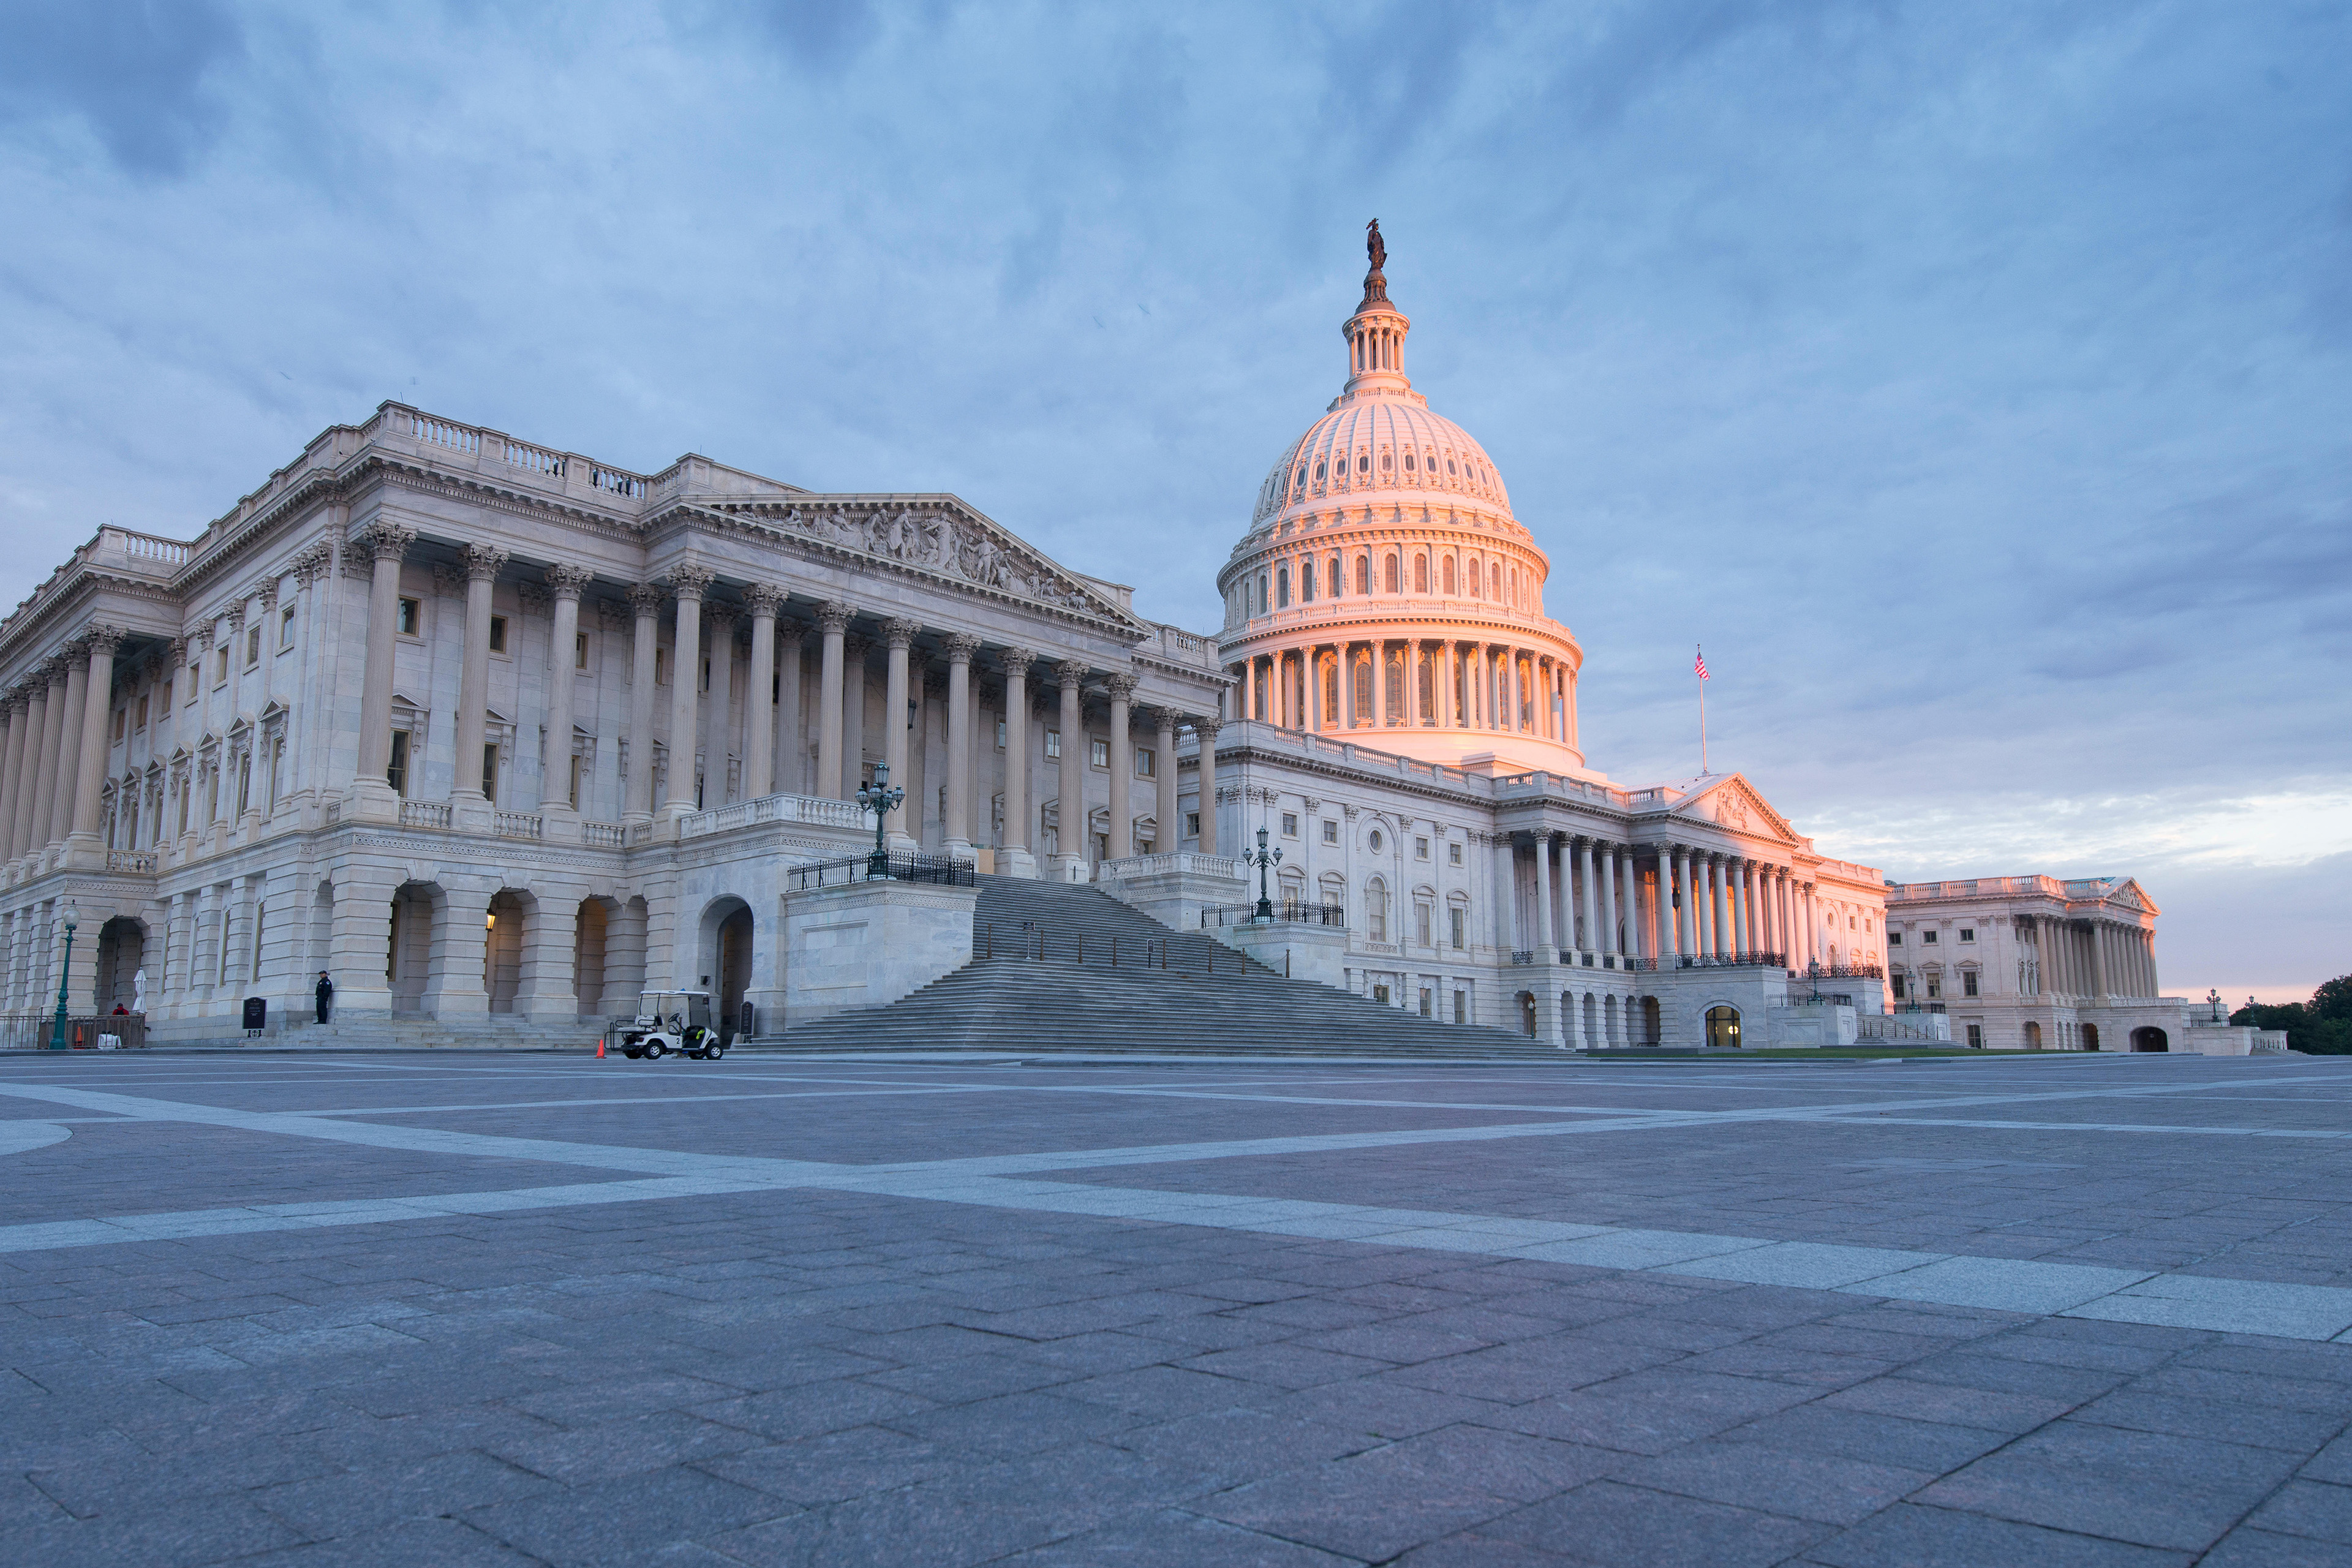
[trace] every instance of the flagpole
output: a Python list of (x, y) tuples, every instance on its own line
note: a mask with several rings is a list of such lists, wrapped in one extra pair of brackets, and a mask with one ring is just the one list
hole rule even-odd
[(1703, 658), (1703, 645), (1695, 645), (1695, 670), (1698, 682), (1699, 714), (1702, 748), (1702, 777), (1710, 772), (1707, 750), (1704, 698), (1707, 680), (1707, 673)]

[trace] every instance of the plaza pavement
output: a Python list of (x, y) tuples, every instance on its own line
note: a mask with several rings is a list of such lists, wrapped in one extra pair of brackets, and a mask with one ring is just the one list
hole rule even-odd
[(549, 1057), (270, 1055), (0, 1059), (0, 1562), (38, 1563), (1715, 1564), (2343, 1564), (2352, 1560), (2352, 1061), (2061, 1057), (1879, 1065), (1067, 1063), (734, 1058), (713, 1064)]

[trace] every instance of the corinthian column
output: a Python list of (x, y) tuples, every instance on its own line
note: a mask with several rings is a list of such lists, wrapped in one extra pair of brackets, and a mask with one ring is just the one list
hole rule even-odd
[(1172, 710), (1163, 705), (1155, 711), (1155, 833), (1154, 852), (1163, 854), (1176, 853), (1181, 847), (1181, 825), (1178, 820), (1178, 763), (1175, 750), (1177, 716)]
[(951, 858), (971, 858), (972, 780), (973, 752), (971, 661), (979, 646), (978, 637), (957, 632), (942, 638), (942, 647), (948, 659), (948, 767), (946, 813), (943, 824), (943, 848)]
[(844, 731), (845, 632), (855, 612), (850, 605), (837, 600), (822, 603), (817, 611), (822, 637), (818, 700), (819, 708), (818, 761), (815, 792), (821, 798), (849, 799), (845, 790)]
[(742, 793), (747, 799), (759, 799), (776, 792), (773, 746), (776, 725), (776, 665), (777, 613), (783, 595), (772, 585), (754, 584), (744, 588), (743, 596), (751, 622), (751, 647), (745, 700), (744, 773)]
[(89, 648), (80, 750), (67, 852), (79, 863), (104, 866), (104, 851), (99, 831), (102, 789), (107, 763), (113, 658), (124, 634), (113, 626), (93, 626), (84, 634)]
[(1201, 820), (1199, 854), (1219, 855), (1216, 742), (1223, 721), (1217, 715), (1207, 715), (1191, 720), (1197, 740), (1197, 806)]
[(1037, 656), (1026, 648), (1006, 648), (1002, 656), (1006, 681), (1004, 713), (1006, 725), (1003, 850), (998, 872), (1008, 876), (1034, 877), (1035, 868), (1029, 831), (1033, 817), (1028, 796), (1028, 751), (1030, 708), (1026, 689), (1027, 675)]
[[(67, 677), (51, 814), (44, 833), (44, 847), (61, 845), (71, 830), (82, 751), (82, 737), (87, 713), (88, 667), (80, 643), (68, 644), (66, 650)], [(103, 713), (101, 710), (100, 732), (103, 733)]]
[(1083, 661), (1065, 660), (1055, 668), (1059, 688), (1060, 760), (1058, 786), (1056, 876), (1061, 880), (1082, 880), (1078, 874), (1087, 863), (1086, 847), (1089, 815), (1085, 798), (1086, 738), (1082, 727), (1082, 685), (1087, 670)]
[(667, 787), (662, 810), (666, 817), (677, 817), (696, 809), (695, 779), (698, 747), (702, 597), (716, 574), (699, 565), (683, 563), (667, 573), (668, 584), (677, 602), (673, 658), (672, 708), (669, 729)]
[(456, 759), (451, 794), (452, 826), (487, 830), (490, 824), (489, 802), (483, 786), (492, 587), (509, 555), (496, 547), (473, 544), (459, 551), (467, 577), (460, 688), (456, 726)]
[(658, 616), (664, 595), (661, 589), (649, 584), (638, 584), (626, 592), (633, 612), (632, 677), (624, 821), (632, 824), (650, 822), (653, 812), (652, 782)]
[(0, 733), (0, 865), (13, 858), (13, 836), (16, 800), (23, 792), (25, 774), (22, 757), (26, 733), (26, 702), (21, 689), (12, 688), (0, 697), (0, 723), (5, 723), (5, 731)]
[[(372, 559), (356, 775), (347, 789), (345, 815), (374, 821), (396, 818), (399, 802), (388, 781), (392, 740), (391, 711), (394, 693), (400, 569), (405, 552), (415, 542), (415, 531), (380, 520), (362, 529), (349, 540), (349, 549)], [(203, 661), (210, 642), (208, 626), (192, 637), (189, 668), (198, 680), (197, 692), (204, 692)]]
[(579, 604), (583, 589), (593, 577), (587, 568), (557, 563), (543, 569), (551, 597), (551, 626), (545, 717), (547, 733), (542, 767), (541, 812), (565, 820), (578, 816), (572, 796), (575, 696), (578, 675), (575, 666)]
[[(884, 759), (888, 769), (890, 787), (905, 790), (912, 782), (908, 764), (909, 681), (908, 658), (912, 638), (921, 628), (919, 622), (893, 617), (883, 624), (887, 651), (886, 698), (884, 708)], [(886, 826), (897, 847), (910, 849), (917, 846), (917, 837), (907, 831), (908, 809), (903, 802), (887, 815)], [(917, 803), (917, 819), (919, 823), (920, 802)]]
[(1110, 709), (1108, 834), (1108, 854), (1110, 858), (1126, 858), (1133, 855), (1131, 799), (1134, 754), (1130, 733), (1130, 708), (1139, 679), (1130, 673), (1115, 673), (1108, 679)]

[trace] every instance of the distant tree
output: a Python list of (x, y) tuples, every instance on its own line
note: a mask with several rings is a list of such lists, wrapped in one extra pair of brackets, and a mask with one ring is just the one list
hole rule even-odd
[(2287, 1032), (2290, 1049), (2309, 1054), (2352, 1054), (2352, 973), (2331, 980), (2319, 986), (2309, 1003), (2258, 1005), (2240, 1009), (2231, 1016), (2231, 1023)]

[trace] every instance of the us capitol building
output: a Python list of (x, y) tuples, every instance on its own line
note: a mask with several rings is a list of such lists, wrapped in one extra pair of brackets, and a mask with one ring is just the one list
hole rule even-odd
[[(760, 1035), (903, 994), (975, 955), (970, 890), (901, 888), (872, 929), (896, 932), (887, 952), (857, 946), (800, 868), (871, 848), (873, 822), (854, 796), (880, 766), (905, 795), (884, 826), (893, 847), (1000, 877), (1092, 884), (1179, 930), (1213, 932), (1276, 970), (1445, 1025), (1497, 1026), (1559, 1046), (1812, 1044), (1946, 1037), (1991, 1046), (2180, 1047), (2186, 1005), (2157, 995), (2153, 903), (2136, 884), (2003, 878), (1911, 897), (1871, 868), (1822, 854), (1738, 773), (1624, 785), (1588, 763), (1578, 723), (1583, 648), (1545, 602), (1549, 568), (1482, 446), (1413, 390), (1376, 227), (1362, 300), (1344, 324), (1347, 379), (1328, 409), (1276, 462), (1218, 581), (1225, 624), (1199, 633), (1138, 616), (1129, 589), (1055, 562), (951, 494), (814, 492), (692, 455), (648, 475), (387, 402), (362, 424), (332, 426), (189, 542), (106, 526), (0, 625), (0, 1004), (20, 1021), (54, 1006), (68, 913), (78, 923), (67, 985), (76, 1015), (136, 1005), (154, 1040), (236, 1037), (247, 998), (267, 1001), (269, 1032), (303, 1039), (318, 973), (331, 973), (337, 1022), (311, 1038), (581, 1040), (649, 984), (702, 988)], [(1923, 968), (1920, 923), (1969, 920), (1967, 995), (1956, 936)], [(1253, 921), (1258, 834), (1283, 856), (1266, 886), (1276, 918)]]

